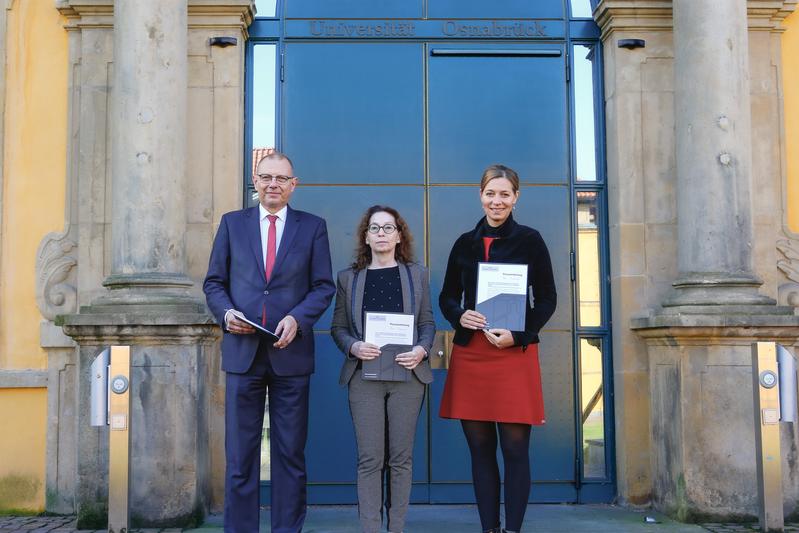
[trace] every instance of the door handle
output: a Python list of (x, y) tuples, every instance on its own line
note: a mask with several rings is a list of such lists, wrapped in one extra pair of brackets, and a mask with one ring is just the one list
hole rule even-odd
[(431, 368), (436, 369), (448, 369), (449, 367), (454, 334), (453, 330), (436, 331), (429, 359)]

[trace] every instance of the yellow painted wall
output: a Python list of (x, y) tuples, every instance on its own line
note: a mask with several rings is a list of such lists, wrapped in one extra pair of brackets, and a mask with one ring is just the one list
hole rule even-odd
[[(5, 38), (7, 47), (2, 218), (2, 244), (0, 251), (0, 369), (44, 369), (47, 365), (46, 355), (39, 345), (39, 325), (42, 318), (35, 303), (35, 255), (39, 243), (47, 232), (63, 230), (66, 181), (67, 102), (68, 45), (64, 22), (51, 0), (15, 0), (8, 14)], [(41, 510), (44, 506), (47, 389), (0, 389), (0, 459), (0, 509), (16, 508)]]
[(47, 411), (47, 395), (42, 389), (1, 389), (0, 394), (0, 418), (3, 430), (0, 436), (0, 501), (0, 510), (25, 510), (40, 511), (44, 509), (45, 493), (45, 473), (46, 439), (44, 428)]
[(64, 222), (66, 175), (68, 42), (62, 19), (51, 0), (16, 0), (8, 16), (4, 154), (2, 244), (0, 263), (0, 309), (15, 311), (0, 313), (0, 368), (46, 368), (46, 355), (39, 345), (39, 324), (41, 317), (35, 302), (35, 258), (37, 246), (47, 232), (63, 230)]
[(784, 97), (785, 127), (787, 154), (787, 227), (794, 232), (799, 233), (799, 12), (794, 12), (785, 20), (784, 25), (787, 29), (782, 38), (783, 85)]

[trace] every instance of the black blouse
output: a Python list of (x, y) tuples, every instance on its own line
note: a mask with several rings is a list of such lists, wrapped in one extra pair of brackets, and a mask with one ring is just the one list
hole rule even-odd
[(375, 269), (367, 269), (364, 289), (363, 306), (364, 318), (367, 311), (380, 312), (392, 312), (401, 313), (403, 309), (403, 302), (399, 266)]
[(478, 222), (474, 229), (460, 236), (454, 244), (450, 254), (439, 303), (442, 312), (455, 330), (454, 344), (467, 345), (475, 331), (460, 326), (460, 317), (466, 310), (475, 308), (477, 275), (477, 263), (485, 261), (483, 237), (495, 237), (490, 246), (488, 261), (500, 263), (519, 263), (528, 265), (528, 282), (532, 289), (533, 299), (528, 302), (525, 320), (525, 331), (512, 332), (515, 345), (525, 346), (539, 342), (538, 334), (555, 311), (557, 298), (551, 262), (548, 250), (539, 232), (532, 228), (516, 223), (511, 215), (501, 226), (494, 228), (486, 223), (485, 217)]

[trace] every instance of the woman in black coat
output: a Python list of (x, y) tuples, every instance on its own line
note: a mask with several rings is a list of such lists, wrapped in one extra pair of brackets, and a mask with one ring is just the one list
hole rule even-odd
[[(458, 238), (451, 251), (439, 303), (441, 310), (455, 330), (453, 351), (440, 409), (440, 417), (460, 419), (471, 453), (473, 482), (483, 531), (498, 533), (501, 529), (499, 512), (500, 478), (496, 456), (497, 440), (501, 446), (505, 468), (505, 504), (507, 533), (520, 531), (530, 489), (529, 443), (531, 426), (545, 423), (538, 352), (539, 332), (552, 315), (556, 305), (556, 294), (550, 257), (546, 245), (538, 232), (513, 220), (512, 212), (520, 195), (518, 174), (504, 165), (492, 165), (484, 172), (480, 186), (480, 198), (485, 215), (473, 229)], [(481, 262), (527, 264), (528, 293), (523, 332), (487, 327), (486, 317), (475, 310), (478, 264)]]

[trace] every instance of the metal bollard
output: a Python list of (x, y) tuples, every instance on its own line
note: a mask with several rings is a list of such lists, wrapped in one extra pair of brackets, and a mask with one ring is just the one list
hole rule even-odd
[(102, 427), (108, 425), (108, 369), (110, 358), (110, 351), (107, 347), (97, 355), (91, 364), (90, 375), (91, 380), (90, 385), (90, 416), (91, 426), (96, 427)]
[(109, 487), (108, 510), (108, 533), (127, 533), (129, 529), (129, 477), (130, 421), (130, 346), (113, 346), (104, 350), (96, 357), (91, 366), (91, 426), (109, 425)]
[(762, 532), (784, 531), (783, 497), (781, 469), (780, 434), (780, 422), (794, 422), (797, 417), (797, 388), (796, 361), (793, 355), (785, 348), (773, 342), (757, 342), (752, 345), (753, 391), (756, 448), (757, 478), (759, 504), (759, 525)]

